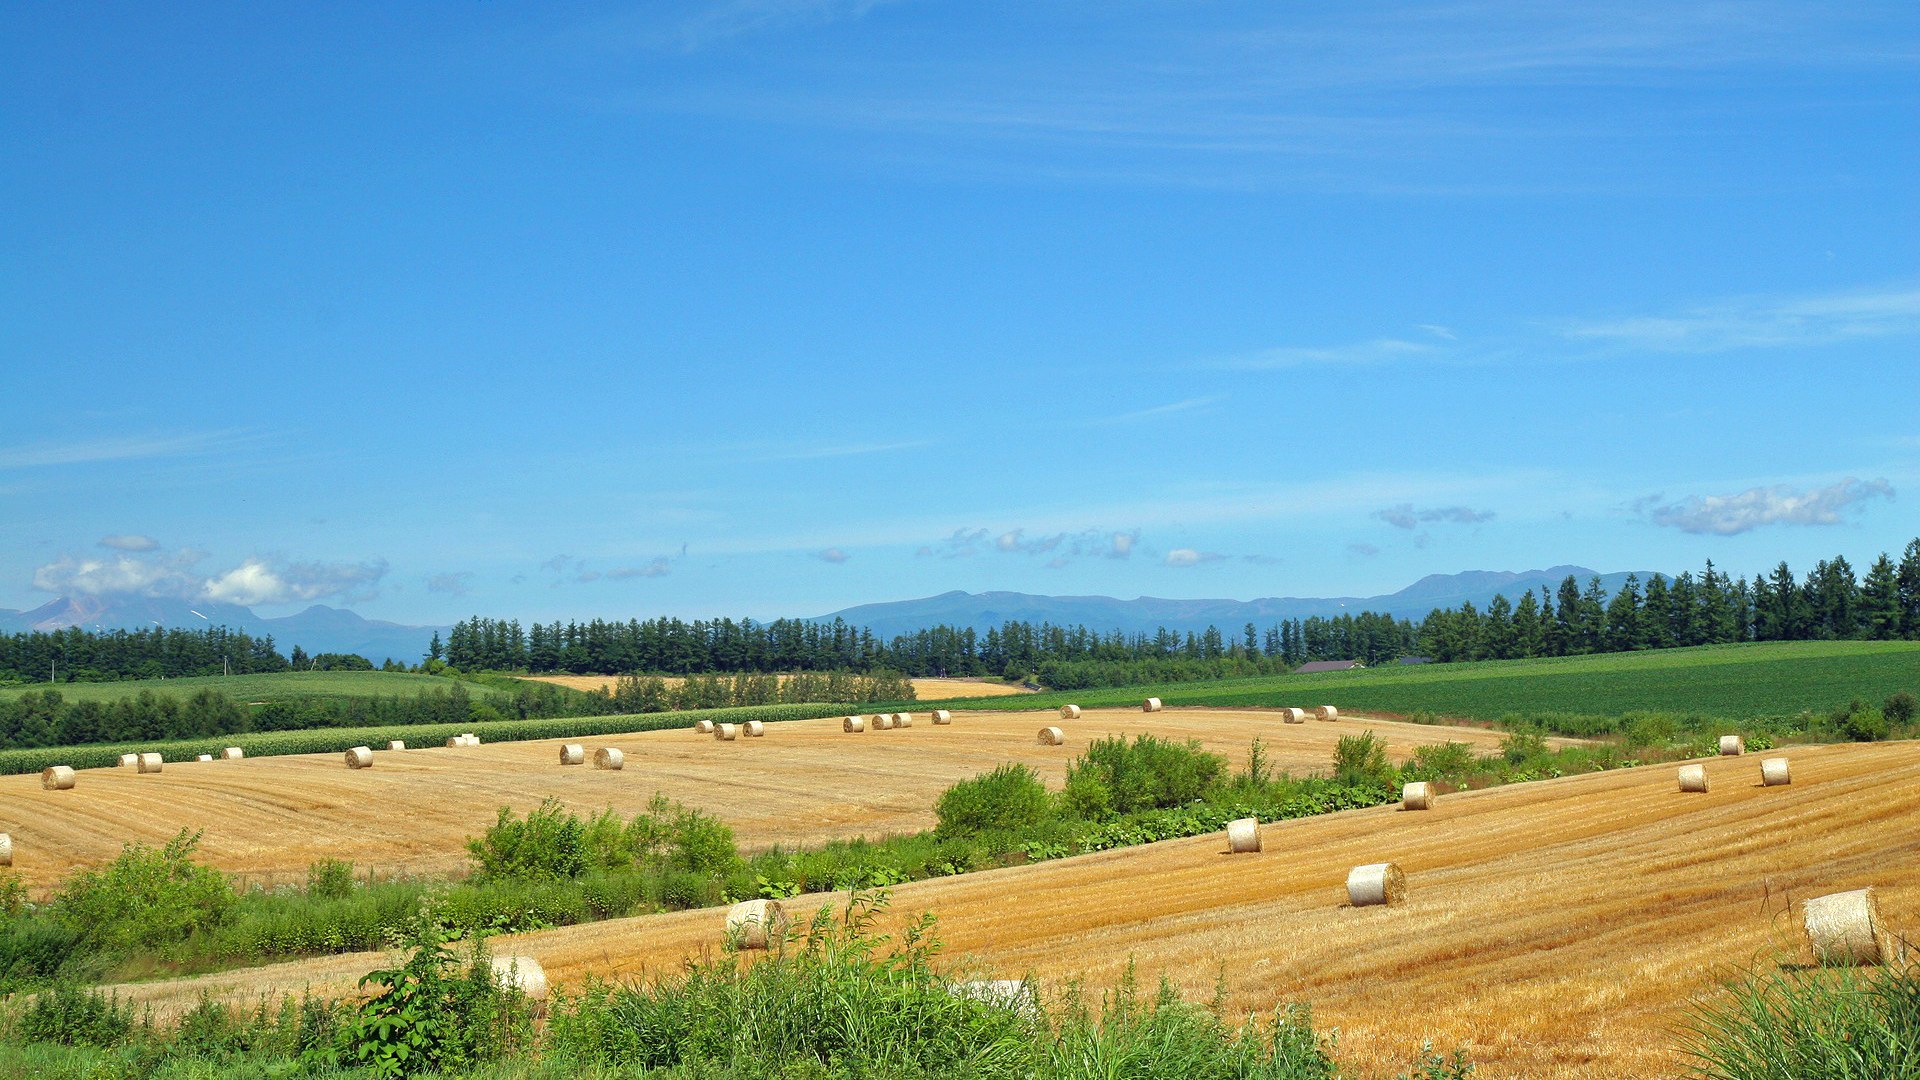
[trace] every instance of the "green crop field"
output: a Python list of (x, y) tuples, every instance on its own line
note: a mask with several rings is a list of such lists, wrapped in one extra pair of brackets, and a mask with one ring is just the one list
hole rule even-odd
[(241, 703), (276, 702), (297, 699), (338, 699), (405, 696), (410, 697), (432, 689), (448, 690), (462, 685), (475, 700), (494, 696), (501, 692), (478, 684), (429, 675), (394, 672), (356, 671), (348, 672), (304, 672), (80, 683), (28, 684), (0, 688), (0, 697), (12, 698), (31, 691), (57, 690), (66, 701), (113, 701), (148, 690), (184, 699), (203, 689), (214, 689)]
[(1144, 696), (1160, 696), (1168, 706), (1308, 706), (1331, 704), (1345, 709), (1481, 720), (1544, 715), (1618, 716), (1631, 712), (1658, 712), (1737, 722), (1831, 709), (1856, 697), (1874, 705), (1899, 689), (1920, 693), (1920, 642), (1843, 641), (1767, 643), (1531, 660), (1384, 667), (1369, 670), (1037, 694), (1015, 698), (964, 699), (940, 703), (949, 709), (1043, 709), (1070, 701), (1089, 707), (1136, 705)]

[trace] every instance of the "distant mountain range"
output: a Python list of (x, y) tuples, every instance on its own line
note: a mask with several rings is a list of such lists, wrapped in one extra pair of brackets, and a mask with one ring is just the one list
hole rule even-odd
[[(1478, 571), (1428, 576), (1395, 593), (1370, 597), (1226, 599), (1168, 599), (1147, 597), (1125, 600), (1102, 596), (1050, 596), (1008, 592), (948, 592), (929, 598), (855, 606), (816, 619), (866, 626), (882, 639), (942, 624), (986, 630), (1011, 620), (1087, 626), (1100, 631), (1151, 632), (1163, 626), (1178, 631), (1202, 631), (1211, 624), (1229, 633), (1250, 621), (1263, 628), (1279, 620), (1371, 611), (1419, 620), (1435, 607), (1457, 607), (1468, 600), (1483, 608), (1498, 593), (1516, 601), (1523, 592), (1555, 587), (1569, 574), (1584, 584), (1597, 575), (1610, 594), (1621, 586), (1627, 572), (1601, 574), (1577, 565), (1522, 572)], [(377, 664), (389, 659), (415, 664), (424, 656), (433, 633), (447, 634), (447, 626), (413, 626), (367, 619), (351, 611), (316, 604), (288, 617), (261, 617), (245, 606), (129, 596), (61, 598), (29, 611), (0, 609), (0, 632), (133, 628), (155, 625), (193, 629), (224, 626), (258, 636), (271, 635), (283, 654), (297, 645), (309, 652), (359, 653)]]
[(256, 636), (271, 635), (283, 655), (297, 645), (311, 654), (334, 652), (360, 654), (378, 664), (389, 658), (413, 664), (422, 660), (434, 632), (445, 634), (449, 627), (413, 626), (367, 619), (351, 611), (316, 604), (296, 614), (279, 617), (259, 617), (250, 608), (232, 604), (131, 596), (63, 597), (30, 611), (0, 610), (0, 632), (50, 631), (76, 627), (92, 630), (157, 626), (188, 629), (222, 626)]
[(1418, 620), (1437, 607), (1454, 608), (1469, 600), (1483, 609), (1499, 593), (1516, 602), (1522, 593), (1545, 586), (1552, 591), (1570, 574), (1584, 586), (1597, 575), (1610, 594), (1621, 586), (1629, 572), (1600, 574), (1585, 567), (1566, 565), (1522, 572), (1478, 571), (1428, 576), (1397, 592), (1378, 596), (1318, 598), (1278, 597), (1251, 600), (1139, 598), (1127, 601), (1103, 596), (1050, 596), (1008, 592), (970, 593), (955, 591), (921, 599), (861, 605), (819, 617), (820, 622), (838, 618), (871, 628), (876, 637), (887, 638), (937, 625), (971, 627), (982, 632), (1008, 621), (1048, 622), (1065, 626), (1084, 625), (1099, 631), (1151, 632), (1163, 626), (1178, 631), (1202, 631), (1211, 625), (1229, 633), (1249, 622), (1263, 628), (1279, 620), (1370, 611)]

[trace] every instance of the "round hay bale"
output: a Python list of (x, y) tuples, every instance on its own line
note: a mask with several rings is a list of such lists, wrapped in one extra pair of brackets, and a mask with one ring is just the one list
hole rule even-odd
[(1414, 782), (1403, 785), (1402, 798), (1402, 809), (1409, 811), (1422, 811), (1431, 809), (1434, 797), (1434, 793), (1431, 784), (1427, 782)]
[(864, 732), (867, 726), (866, 719), (863, 715), (851, 715), (843, 718), (842, 729), (844, 733), (855, 733)]
[(723, 723), (715, 726), (713, 734), (717, 741), (736, 741), (740, 730), (737, 725), (730, 723)]
[(137, 771), (142, 774), (153, 773), (161, 773), (163, 766), (163, 759), (161, 753), (151, 752), (137, 754)]
[(495, 956), (490, 960), (490, 972), (493, 981), (500, 989), (518, 991), (528, 998), (537, 1001), (545, 999), (549, 989), (548, 980), (540, 963), (529, 955)]
[(935, 725), (950, 725), (952, 722), (952, 713), (948, 710), (935, 710), (930, 714), (931, 722)]
[(139, 759), (139, 754), (135, 753), (126, 753), (119, 756), (119, 764), (123, 767), (137, 767)]
[(481, 745), (481, 739), (476, 733), (463, 733), (461, 737), (465, 746), (474, 747)]
[(1297, 708), (1285, 708), (1281, 710), (1283, 722), (1289, 724), (1303, 724), (1307, 721), (1304, 710)]
[(884, 714), (876, 714), (873, 719), (873, 730), (891, 730), (895, 725), (893, 714)]
[(1143, 703), (1142, 707), (1143, 711), (1148, 713), (1161, 711), (1164, 707), (1161, 699), (1157, 697), (1148, 697)]
[(1761, 766), (1763, 786), (1782, 786), (1791, 784), (1789, 760), (1783, 757), (1762, 759)]
[(754, 738), (765, 737), (765, 723), (757, 720), (751, 720), (742, 725), (742, 735)]
[(13, 862), (13, 842), (9, 833), (0, 833), (0, 866), (11, 866)]
[(1039, 730), (1037, 739), (1038, 745), (1059, 746), (1064, 745), (1064, 732), (1059, 726), (1048, 726)]
[(1323, 721), (1337, 721), (1339, 718), (1338, 708), (1330, 705), (1324, 705), (1316, 708), (1314, 712), (1316, 718)]
[(1405, 900), (1406, 892), (1405, 875), (1395, 863), (1379, 863), (1360, 866), (1350, 871), (1347, 883), (1349, 901), (1354, 907), (1398, 904)]
[(47, 790), (71, 790), (76, 784), (76, 774), (73, 768), (64, 765), (48, 766), (42, 770), (42, 780), (43, 788)]
[(1708, 791), (1708, 779), (1704, 765), (1695, 764), (1681, 767), (1679, 771), (1679, 790), (1683, 792), (1699, 792), (1703, 793)]
[(1009, 1010), (1021, 1015), (1038, 1017), (1038, 1003), (1035, 993), (1024, 980), (972, 980), (950, 984), (946, 990), (955, 997), (978, 1001)]
[(712, 720), (708, 719), (702, 719), (697, 722), (693, 729), (699, 734), (714, 734), (716, 726)]
[(244, 750), (240, 747), (226, 747), (221, 752), (220, 757), (225, 760), (237, 760), (244, 759), (245, 755)]
[(1830, 966), (1868, 966), (1880, 964), (1886, 959), (1887, 951), (1883, 946), (1883, 927), (1872, 887), (1809, 899), (1803, 904), (1803, 922), (1817, 963)]
[(373, 767), (373, 752), (368, 746), (356, 746), (345, 752), (344, 757), (345, 763), (349, 769), (360, 769)]
[(1738, 756), (1744, 753), (1744, 738), (1739, 735), (1724, 735), (1719, 738), (1719, 755), (1724, 756)]
[(584, 765), (586, 753), (584, 746), (580, 744), (564, 744), (560, 749), (560, 762), (562, 766)]
[(212, 762), (214, 759), (212, 754), (200, 754), (196, 756), (196, 761), (201, 762)]
[(1230, 821), (1226, 829), (1230, 850), (1234, 853), (1244, 853), (1261, 852), (1262, 844), (1258, 819), (1254, 817), (1249, 817)]
[(913, 722), (913, 714), (909, 712), (894, 713), (894, 727), (899, 728), (907, 728), (912, 726)]
[(777, 900), (758, 899), (735, 904), (727, 911), (725, 929), (726, 939), (738, 949), (769, 949), (773, 942), (784, 940), (788, 923), (783, 907)]
[(1082, 711), (1080, 706), (1073, 704), (1067, 704), (1060, 708), (1059, 714), (1062, 719), (1081, 719)]
[(386, 747), (390, 751), (404, 751), (407, 749), (405, 741), (400, 740), (391, 740)]
[(446, 747), (451, 748), (465, 747), (464, 736), (456, 735), (448, 738), (445, 743)]
[(602, 770), (617, 771), (622, 770), (624, 763), (623, 752), (617, 748), (603, 747), (595, 750), (593, 757), (594, 768)]

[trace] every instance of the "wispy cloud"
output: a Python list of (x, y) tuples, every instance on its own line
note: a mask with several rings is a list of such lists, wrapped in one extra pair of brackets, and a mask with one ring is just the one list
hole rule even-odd
[(429, 575), (426, 581), (426, 587), (429, 592), (457, 596), (465, 595), (468, 590), (468, 585), (475, 575), (470, 572), (448, 572)]
[(1863, 481), (1850, 476), (1829, 486), (1797, 490), (1787, 485), (1756, 487), (1731, 495), (1690, 496), (1671, 503), (1659, 495), (1640, 500), (1637, 506), (1654, 524), (1696, 534), (1735, 535), (1768, 525), (1825, 526), (1839, 524), (1874, 498), (1894, 498), (1894, 490), (1887, 479)]
[(607, 571), (604, 576), (613, 580), (624, 580), (638, 578), (655, 578), (665, 576), (671, 572), (671, 560), (663, 556), (656, 557), (645, 563), (638, 566), (619, 566)]
[(693, 51), (728, 39), (802, 26), (820, 25), (862, 17), (893, 0), (724, 0), (705, 4), (681, 18), (666, 38), (685, 50)]
[(814, 553), (814, 557), (826, 563), (837, 565), (846, 563), (850, 557), (843, 549), (836, 547), (830, 547)]
[(1224, 560), (1228, 557), (1218, 553), (1203, 551), (1191, 548), (1175, 548), (1166, 552), (1163, 558), (1163, 564), (1170, 567), (1186, 568)]
[(1345, 546), (1349, 553), (1360, 557), (1369, 558), (1376, 556), (1380, 553), (1380, 549), (1371, 543), (1361, 542), (1351, 542)]
[(1279, 370), (1313, 366), (1375, 366), (1436, 357), (1441, 351), (1433, 345), (1396, 338), (1380, 338), (1343, 345), (1319, 347), (1279, 347), (1243, 355), (1203, 361), (1201, 366), (1226, 370), (1245, 371)]
[(1191, 398), (1166, 404), (1095, 418), (1085, 422), (1089, 425), (1098, 426), (1123, 424), (1205, 409), (1221, 400), (1217, 395)]
[(936, 439), (917, 439), (891, 442), (781, 448), (751, 454), (749, 460), (763, 461), (810, 460), (848, 457), (924, 448), (936, 444)]
[(188, 548), (170, 552), (153, 551), (96, 558), (67, 555), (36, 568), (31, 579), (34, 589), (62, 595), (163, 597), (192, 601), (208, 600), (246, 605), (309, 602), (328, 599), (352, 602), (375, 598), (389, 565), (382, 558), (359, 563), (288, 560), (280, 556), (252, 556), (231, 567), (208, 574), (196, 569), (207, 557), (205, 552)]
[(64, 442), (29, 444), (0, 448), (0, 469), (19, 469), (171, 457), (210, 452), (234, 441), (238, 433), (221, 431), (157, 436), (124, 436)]
[(101, 538), (98, 542), (99, 546), (121, 551), (137, 553), (157, 550), (160, 546), (157, 540), (149, 536), (138, 534), (113, 534)]
[(1465, 506), (1450, 506), (1416, 510), (1412, 503), (1403, 503), (1377, 512), (1372, 516), (1397, 528), (1410, 531), (1422, 524), (1432, 523), (1477, 524), (1493, 520), (1496, 512), (1476, 510)]
[(1920, 334), (1920, 288), (1901, 287), (1802, 297), (1756, 298), (1708, 305), (1670, 315), (1640, 316), (1565, 324), (1561, 335), (1571, 341), (1666, 353), (1710, 353), (1736, 349), (1798, 347), (1839, 343), (1848, 341)]

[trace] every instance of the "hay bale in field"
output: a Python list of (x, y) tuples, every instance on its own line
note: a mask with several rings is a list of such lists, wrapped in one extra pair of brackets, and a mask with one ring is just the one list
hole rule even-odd
[(894, 728), (907, 728), (912, 726), (913, 722), (913, 714), (909, 712), (894, 713), (893, 722)]
[(482, 742), (481, 738), (475, 733), (463, 733), (461, 737), (465, 746), (472, 747), (480, 746)]
[(221, 752), (219, 756), (224, 760), (237, 760), (244, 759), (245, 755), (244, 750), (240, 747), (226, 747)]
[(540, 963), (529, 955), (495, 956), (490, 960), (490, 971), (493, 982), (502, 989), (518, 991), (528, 998), (537, 1001), (546, 999), (549, 988), (548, 980)]
[(1708, 780), (1706, 771), (1703, 765), (1695, 764), (1681, 767), (1679, 771), (1679, 790), (1683, 792), (1699, 792), (1703, 793), (1708, 791)]
[(1021, 1015), (1038, 1017), (1039, 1009), (1036, 993), (1024, 980), (970, 980), (951, 984), (946, 988), (952, 996), (981, 1002), (1009, 1010)]
[(893, 714), (884, 714), (876, 714), (873, 719), (873, 730), (891, 730), (895, 725)]
[(126, 753), (119, 756), (119, 765), (123, 767), (136, 767), (138, 764), (139, 754), (135, 753)]
[(774, 900), (759, 899), (747, 901), (733, 905), (727, 912), (725, 927), (726, 939), (738, 949), (769, 949), (773, 943), (784, 939), (789, 922), (781, 904)]
[(1143, 703), (1142, 707), (1143, 711), (1148, 713), (1161, 711), (1164, 707), (1161, 699), (1157, 697), (1148, 697)]
[(765, 723), (757, 720), (751, 720), (742, 725), (742, 733), (747, 737), (755, 738), (764, 737), (765, 733)]
[(1783, 757), (1763, 759), (1761, 764), (1762, 780), (1763, 786), (1782, 786), (1791, 784), (1789, 760)]
[(1234, 853), (1244, 853), (1261, 852), (1262, 844), (1258, 819), (1254, 817), (1233, 820), (1229, 822), (1226, 829), (1230, 851)]
[(1337, 707), (1329, 705), (1318, 706), (1314, 711), (1314, 714), (1317, 719), (1324, 721), (1336, 721), (1340, 718)]
[(1039, 730), (1037, 738), (1038, 745), (1059, 746), (1064, 745), (1064, 732), (1059, 726), (1048, 726)]
[(11, 866), (13, 862), (13, 842), (9, 833), (0, 833), (0, 866)]
[(387, 746), (388, 751), (404, 751), (407, 749), (405, 741), (400, 740), (390, 740)]
[(1719, 738), (1719, 755), (1724, 756), (1738, 756), (1744, 753), (1744, 738), (1739, 735), (1724, 735)]
[(704, 734), (714, 734), (716, 724), (710, 719), (700, 719), (693, 728), (697, 733)]
[(76, 774), (73, 768), (64, 765), (48, 766), (42, 770), (42, 780), (43, 788), (47, 790), (71, 790), (76, 784)]
[(211, 762), (214, 760), (213, 755), (204, 753), (196, 756), (196, 762)]
[(1406, 894), (1405, 875), (1395, 863), (1378, 863), (1359, 866), (1351, 870), (1346, 883), (1351, 906), (1395, 905), (1404, 901)]
[(950, 725), (952, 722), (952, 713), (948, 710), (934, 710), (930, 715), (931, 722), (935, 725)]
[(449, 748), (453, 748), (464, 747), (466, 744), (463, 736), (456, 735), (448, 737), (444, 745)]
[(1062, 719), (1077, 719), (1081, 718), (1082, 712), (1081, 707), (1075, 704), (1062, 705), (1058, 713)]
[(1872, 887), (1808, 899), (1803, 906), (1803, 922), (1817, 963), (1830, 966), (1870, 966), (1882, 963), (1889, 956), (1883, 938), (1883, 927)]
[(844, 733), (855, 733), (864, 732), (867, 726), (865, 717), (861, 715), (851, 715), (843, 718), (842, 729)]
[(1431, 809), (1434, 797), (1432, 786), (1429, 782), (1413, 782), (1403, 785), (1402, 796), (1402, 809), (1409, 811), (1422, 811)]
[(374, 762), (372, 750), (366, 746), (356, 746), (345, 752), (344, 757), (345, 763), (349, 769), (362, 769), (372, 767)]
[(1284, 724), (1303, 724), (1307, 721), (1304, 710), (1297, 708), (1285, 708), (1280, 710)]
[(617, 748), (603, 747), (595, 750), (593, 757), (594, 767), (599, 770), (618, 771), (622, 769), (624, 764), (623, 752)]
[(137, 754), (136, 770), (141, 774), (154, 773), (160, 773), (163, 768), (163, 759), (161, 753), (151, 752)]
[(736, 741), (739, 734), (739, 727), (731, 723), (723, 723), (715, 726), (713, 734), (717, 741)]
[(586, 752), (583, 744), (564, 744), (560, 749), (560, 764), (564, 766), (571, 766), (585, 764)]

